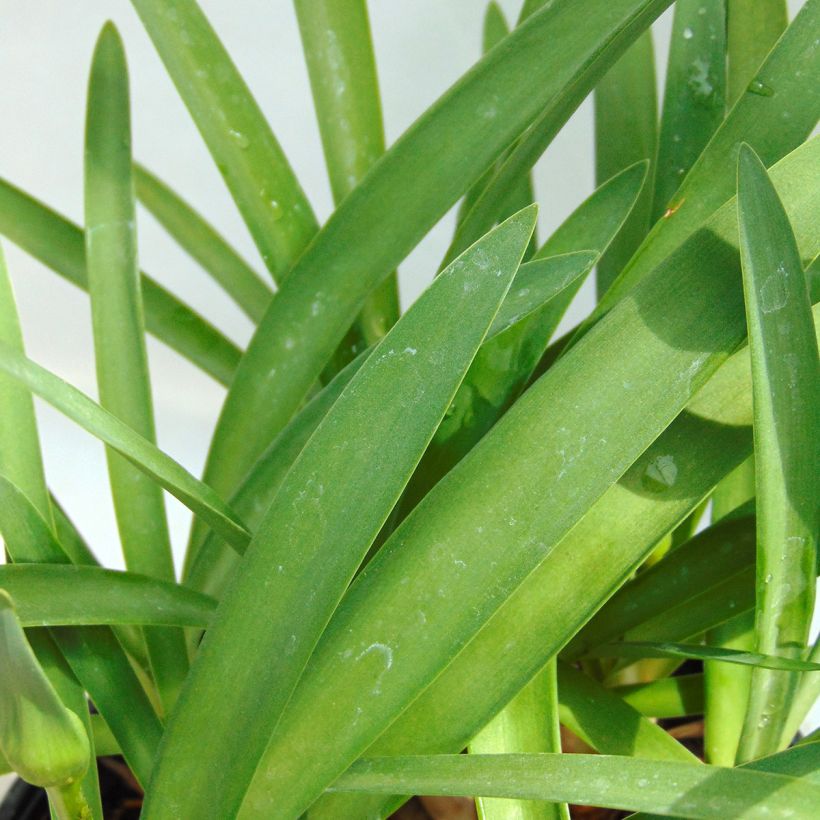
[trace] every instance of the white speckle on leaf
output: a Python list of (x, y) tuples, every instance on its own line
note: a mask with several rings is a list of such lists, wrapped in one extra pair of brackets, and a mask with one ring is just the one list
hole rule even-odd
[(356, 659), (358, 661), (371, 654), (379, 654), (382, 656), (384, 667), (377, 677), (371, 692), (376, 695), (381, 694), (381, 681), (384, 674), (391, 669), (393, 662), (393, 650), (389, 645), (379, 642), (374, 642), (359, 654)]

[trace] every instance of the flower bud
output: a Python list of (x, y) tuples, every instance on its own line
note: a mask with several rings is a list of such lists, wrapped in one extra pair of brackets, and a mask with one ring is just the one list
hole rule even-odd
[(61, 786), (74, 782), (83, 776), (89, 764), (90, 746), (84, 726), (78, 716), (65, 707), (37, 660), (14, 611), (13, 602), (6, 592), (0, 589), (0, 750), (10, 765), (24, 780), (41, 787)]

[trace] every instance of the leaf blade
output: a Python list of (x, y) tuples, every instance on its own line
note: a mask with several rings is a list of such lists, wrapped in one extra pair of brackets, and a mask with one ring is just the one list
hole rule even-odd
[(19, 619), (25, 627), (135, 624), (161, 626), (206, 626), (216, 606), (215, 600), (187, 588), (134, 573), (109, 570), (98, 567), (27, 563), (0, 566), (0, 585), (15, 601)]
[[(83, 232), (79, 227), (9, 183), (0, 179), (0, 231), (18, 246), (79, 288), (88, 290)], [(163, 342), (199, 367), (218, 382), (226, 386), (230, 384), (241, 354), (238, 348), (215, 328), (152, 279), (142, 273), (142, 286), (147, 329)]]
[(165, 489), (209, 523), (230, 543), (236, 544), (239, 549), (244, 548), (250, 536), (232, 512), (211, 488), (196, 479), (171, 458), (78, 390), (7, 346), (0, 343), (0, 370), (38, 395), (91, 434), (125, 456), (155, 479)]
[(655, 222), (664, 215), (683, 177), (690, 169), (725, 116), (726, 96), (725, 36), (726, 24), (726, 9), (725, 0), (704, 4), (697, 0), (678, 0), (675, 7), (658, 144), (651, 222)]
[(137, 196), (141, 202), (175, 240), (225, 291), (254, 323), (260, 320), (273, 294), (246, 261), (186, 202), (161, 180), (140, 164), (134, 164), (134, 177)]
[[(507, 596), (515, 554), (501, 548), (515, 531), (510, 519), (524, 527), (538, 508), (543, 511), (534, 541), (528, 539), (529, 528), (516, 535), (514, 543), (526, 553), (526, 567), (518, 567), (529, 575), (542, 554), (551, 552), (546, 566), (555, 568), (551, 539), (563, 537), (564, 527), (576, 524), (571, 509), (585, 512), (592, 500), (573, 493), (572, 506), (555, 500), (556, 487), (595, 495), (600, 480), (602, 493), (620, 474), (609, 460), (607, 447), (617, 448), (626, 470), (647, 445), (634, 428), (603, 445), (594, 431), (617, 420), (651, 425), (648, 399), (666, 404), (673, 417), (701, 383), (691, 377), (705, 378), (724, 357), (714, 350), (734, 349), (742, 341), (744, 328), (732, 203), (716, 217), (709, 231), (700, 233), (674, 261), (675, 278), (662, 267), (642, 284), (643, 298), (655, 300), (664, 320), (644, 326), (646, 312), (632, 308), (632, 295), (604, 319), (527, 392), (478, 447), (435, 487), (390, 539), (351, 588), (326, 631), (270, 744), (242, 812), (269, 810), (268, 775), (280, 784), (298, 779), (298, 786), (311, 798), (368, 746), (421, 692), (483, 624)], [(364, 647), (376, 642), (414, 647), (411, 637), (421, 630), (417, 610), (425, 611), (429, 626), (424, 633), (424, 654), (394, 652), (392, 671), (382, 679), (382, 696), (367, 700), (369, 712), (352, 727), (340, 705), (342, 688), (348, 691), (350, 709), (354, 709), (367, 685), (367, 668), (354, 663), (340, 664), (337, 653), (347, 648)], [(794, 204), (806, 197), (792, 213), (808, 255), (817, 242), (812, 221), (819, 192), (807, 186), (802, 174), (817, 158), (820, 142), (814, 140), (783, 163), (779, 182)], [(584, 453), (596, 461), (596, 470), (584, 471), (583, 481), (562, 485), (554, 480), (563, 469), (582, 470), (576, 452), (554, 438), (546, 450), (529, 441), (563, 427), (597, 445)], [(618, 364), (604, 360), (595, 338), (607, 338), (620, 327), (623, 316), (635, 355), (627, 360), (638, 372), (625, 374), (624, 341), (613, 342)], [(317, 687), (331, 665), (333, 669), (335, 711), (322, 711), (324, 720), (307, 723), (298, 716), (308, 702), (313, 716), (321, 697)], [(300, 750), (326, 742), (315, 736), (306, 742), (307, 733), (329, 732), (333, 738), (334, 759), (305, 760)], [(453, 573), (433, 546), (442, 544), (445, 531), (448, 546), (465, 550), (461, 557), (472, 569)], [(666, 288), (674, 288), (678, 311), (674, 318), (685, 325), (686, 344), (672, 342)], [(436, 593), (442, 583), (429, 584), (428, 572), (447, 579), (448, 594), (472, 604), (455, 614)], [(540, 634), (542, 653), (556, 652), (570, 636), (567, 620), (550, 628), (555, 643), (546, 643), (546, 632)], [(663, 355), (684, 356), (684, 362), (667, 362), (673, 375), (670, 382), (659, 381), (658, 347), (666, 349)], [(603, 405), (602, 379), (614, 380), (618, 411)], [(537, 507), (527, 493), (553, 487), (552, 506)], [(720, 318), (708, 314), (699, 286), (689, 289), (698, 276), (706, 276), (703, 293), (709, 292), (709, 309), (720, 309)], [(585, 592), (601, 572), (598, 552), (585, 579)], [(575, 365), (581, 355), (595, 363), (595, 378)], [(583, 407), (583, 423), (591, 425), (590, 432), (579, 430), (572, 407)], [(641, 412), (632, 417), (623, 404), (626, 397), (641, 404)], [(562, 615), (572, 622), (579, 617), (576, 597), (571, 612)], [(652, 365), (642, 368), (636, 354), (651, 356)], [(723, 342), (707, 341), (710, 333), (727, 334)], [(691, 315), (683, 309), (685, 294), (691, 296)], [(576, 457), (568, 465), (562, 458), (561, 450)], [(576, 390), (590, 390), (590, 397), (582, 400)], [(577, 563), (584, 550), (575, 550), (571, 560)], [(593, 407), (603, 415), (599, 420), (589, 414)], [(433, 638), (442, 655), (433, 657)], [(659, 394), (659, 384), (665, 384), (670, 393)], [(554, 578), (549, 588), (558, 589), (562, 584)], [(493, 476), (490, 488), (480, 476)], [(647, 336), (638, 335), (638, 327), (647, 327)], [(489, 554), (481, 553), (480, 544), (488, 544)], [(658, 427), (663, 428), (672, 420), (667, 416)], [(713, 349), (704, 360), (704, 346)], [(600, 473), (605, 459), (609, 473)], [(695, 504), (710, 490), (706, 486)], [(521, 502), (512, 504), (508, 492)], [(460, 520), (469, 508), (469, 520)], [(452, 715), (465, 705), (457, 703)], [(637, 318), (627, 322), (626, 312)], [(529, 473), (530, 463), (539, 472)], [(564, 599), (553, 598), (555, 607)], [(527, 471), (523, 482), (519, 470)]]
[[(756, 651), (800, 658), (808, 640), (815, 597), (818, 522), (816, 502), (820, 486), (816, 477), (820, 431), (817, 409), (820, 399), (820, 364), (809, 299), (799, 251), (787, 215), (759, 159), (748, 146), (742, 146), (738, 166), (738, 213), (744, 288), (751, 355), (755, 417), (755, 475), (758, 525), (757, 562)], [(753, 672), (746, 720), (738, 754), (743, 761), (779, 750), (780, 718), (787, 713), (798, 683), (798, 676)]]
[[(156, 435), (136, 256), (135, 207), (132, 167), (129, 83), (123, 44), (115, 27), (109, 22), (103, 27), (95, 48), (89, 81), (85, 141), (85, 215), (86, 257), (98, 388), (101, 405), (153, 444)], [(126, 565), (130, 570), (168, 581), (174, 581), (175, 574), (162, 490), (155, 482), (117, 452), (106, 449), (108, 471), (118, 531)], [(153, 676), (165, 709), (171, 708), (188, 670), (187, 652), (181, 631), (160, 629), (146, 631), (145, 638)]]
[[(334, 202), (337, 206), (363, 178), (385, 149), (380, 96), (366, 3), (362, 0), (296, 0), (295, 7)], [(369, 345), (378, 342), (399, 317), (397, 278), (394, 272), (371, 293), (357, 318), (349, 343), (357, 350), (360, 342)]]
[(280, 146), (248, 88), (206, 17), (194, 0), (175, 0), (170, 4), (161, 0), (131, 0), (133, 5), (209, 150), (274, 280), (281, 282), (293, 262), (316, 233), (317, 225), (312, 210)]
[[(233, 492), (259, 454), (292, 416), (374, 285), (394, 269), (415, 244), (499, 154), (542, 110), (549, 99), (583, 70), (585, 55), (598, 52), (611, 35), (612, 19), (623, 26), (646, 24), (669, 0), (583, 0), (570, 4), (563, 0), (534, 14), (505, 40), (505, 47), (492, 50), (397, 141), (363, 182), (336, 211), (295, 266), (288, 283), (278, 293), (254, 337), (227, 398), (213, 439), (205, 480), (226, 496)], [(576, 26), (580, 13), (606, 7), (605, 21), (590, 13), (594, 26)], [(463, 128), (464, 122), (487, 122), (480, 132)], [(561, 43), (561, 51), (550, 50), (546, 59), (542, 44)], [(332, 310), (325, 302), (333, 297)], [(382, 240), (371, 241), (375, 232)]]
[(384, 794), (395, 792), (454, 795), (484, 792), (494, 796), (541, 800), (563, 800), (577, 804), (596, 805), (627, 810), (643, 810), (663, 815), (702, 818), (723, 818), (727, 810), (739, 816), (752, 813), (757, 809), (773, 816), (787, 818), (801, 812), (801, 806), (810, 805), (820, 799), (817, 787), (797, 779), (775, 774), (667, 761), (649, 761), (621, 756), (544, 754), (540, 755), (443, 755), (370, 759), (362, 761), (333, 785), (334, 790), (368, 791)]
[[(597, 85), (594, 92), (596, 180), (599, 185), (624, 169), (639, 161), (651, 161), (649, 177), (654, 179), (657, 144), (657, 109), (654, 50), (651, 28), (637, 39)], [(606, 291), (645, 236), (650, 226), (651, 184), (642, 194), (622, 229), (598, 264), (596, 272), (597, 295), (599, 299)]]
[[(187, 816), (229, 816), (237, 811), (266, 744), (313, 649), (350, 581), (396, 501), (453, 397), (504, 298), (532, 234), (536, 216), (534, 205), (509, 219), (453, 263), (399, 321), (353, 377), (293, 465), (254, 536), (203, 643), (179, 704), (169, 725), (145, 809), (147, 818), (169, 817), (168, 807)], [(375, 666), (393, 663), (390, 647), (377, 643), (362, 652)], [(210, 705), (222, 700), (228, 667), (236, 708), (222, 707), (216, 712)], [(280, 663), (271, 666), (267, 653), (272, 646), (282, 653)], [(402, 443), (394, 441), (395, 428), (402, 422)], [(250, 715), (245, 706), (250, 702), (259, 704)]]

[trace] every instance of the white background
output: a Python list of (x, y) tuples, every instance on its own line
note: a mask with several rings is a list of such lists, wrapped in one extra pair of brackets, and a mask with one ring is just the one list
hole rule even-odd
[[(260, 271), (264, 268), (186, 111), (127, 0), (37, 0), (5, 1), (0, 43), (0, 174), (70, 217), (82, 223), (82, 144), (87, 74), (94, 42), (105, 19), (113, 19), (125, 40), (131, 74), (135, 154), (207, 216)], [(200, 0), (261, 105), (322, 221), (330, 213), (331, 202), (291, 0)], [(389, 143), (394, 139), (478, 58), (485, 0), (370, 0), (370, 11)], [(29, 355), (90, 394), (95, 394), (88, 300), (86, 296), (4, 240), (3, 244), (18, 299)], [(38, 403), (48, 477), (53, 488), (105, 564), (122, 567), (101, 446), (55, 412)], [(222, 389), (163, 346), (149, 340), (160, 446), (197, 475), (201, 470), (210, 433), (223, 395)], [(589, 102), (583, 105), (538, 164), (535, 175), (542, 238), (593, 190), (592, 112)], [(167, 238), (150, 217), (141, 212), (139, 226), (141, 265), (242, 345), (249, 339), (251, 326), (215, 285)], [(401, 267), (402, 302), (412, 301), (431, 278), (451, 235), (453, 220), (450, 213)], [(168, 504), (177, 558), (184, 544), (189, 516), (172, 498)], [(672, 15), (666, 13), (655, 26), (659, 83), (662, 79)], [(592, 288), (585, 286), (570, 317), (573, 322), (592, 306)], [(520, 0), (501, 0), (509, 20), (516, 18)], [(801, 6), (800, 0), (790, 0), (792, 15)]]

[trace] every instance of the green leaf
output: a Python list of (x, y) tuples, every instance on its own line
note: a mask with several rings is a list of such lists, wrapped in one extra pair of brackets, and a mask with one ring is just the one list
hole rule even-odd
[(770, 166), (802, 143), (812, 132), (820, 115), (820, 84), (807, 81), (820, 73), (820, 51), (815, 44), (820, 18), (820, 0), (808, 0), (758, 72), (759, 89), (743, 94), (685, 178), (670, 204), (668, 217), (655, 224), (644, 242), (599, 306), (598, 315), (608, 309), (641, 279), (656, 267), (722, 205), (733, 197), (736, 191), (735, 171), (738, 146), (742, 140), (751, 144), (766, 164)]
[(134, 168), (134, 178), (137, 195), (140, 201), (184, 250), (216, 281), (254, 323), (260, 320), (272, 296), (271, 290), (262, 281), (253, 269), (217, 232), (205, 219), (163, 182), (138, 163)]
[[(653, 164), (650, 170), (650, 180), (655, 174), (654, 164), (657, 146), (657, 97), (652, 33), (650, 28), (642, 34), (598, 84), (594, 91), (596, 180), (598, 185), (638, 161), (650, 160)], [(597, 294), (600, 299), (646, 235), (650, 225), (652, 186), (648, 185), (638, 200), (627, 221), (607, 252), (599, 262), (596, 271)]]
[[(642, 9), (636, 9), (630, 20), (622, 17), (617, 25), (610, 19), (608, 35), (601, 43), (601, 47), (574, 80), (563, 87), (528, 130), (521, 137), (489, 180), (471, 209), (460, 222), (457, 232), (445, 256), (446, 262), (494, 223), (519, 193), (522, 181), (578, 106), (606, 73), (669, 3), (645, 3)], [(598, 7), (585, 18), (583, 27), (575, 21), (574, 31), (554, 40), (552, 49), (571, 45), (573, 37), (578, 37), (587, 25), (601, 23), (615, 8), (611, 7)], [(543, 0), (538, 4), (546, 7), (536, 13), (542, 15), (555, 10), (553, 3), (544, 4)], [(561, 10), (570, 13), (578, 13), (577, 5), (570, 11), (570, 4), (565, 4)], [(508, 37), (505, 47), (513, 48)]]
[(129, 572), (120, 572), (94, 567), (27, 563), (18, 565), (0, 566), (0, 586), (15, 599), (18, 617), (24, 627), (108, 624), (172, 625), (179, 626), (205, 626), (210, 620), (216, 605), (213, 599), (184, 587)]
[(485, 343), (503, 333), (532, 314), (544, 308), (550, 301), (567, 288), (577, 283), (578, 279), (590, 271), (599, 254), (593, 251), (581, 251), (545, 258), (540, 257), (521, 265), (515, 277), (514, 283), (502, 304), (488, 331)]
[(590, 657), (621, 658), (671, 658), (715, 660), (759, 667), (767, 669), (787, 671), (820, 671), (820, 664), (791, 658), (717, 647), (666, 642), (648, 642), (617, 643), (594, 648), (588, 653)]
[(666, 76), (666, 81), (655, 171), (655, 185), (651, 219), (652, 224), (663, 216), (683, 178), (701, 154), (711, 136), (723, 121), (726, 105), (726, 1), (720, 0), (705, 3), (701, 0), (679, 0), (676, 4)]
[[(742, 340), (745, 332), (733, 202), (614, 309), (532, 386), (474, 450), (425, 497), (351, 587), (322, 638), (268, 748), (242, 810), (252, 815), (270, 808), (270, 784), (277, 783), (275, 805), (286, 814), (301, 810), (405, 710), (405, 737), (435, 726), (435, 742), (467, 741), (505, 701), (493, 686), (476, 687), (471, 675), (469, 697), (456, 687), (444, 721), (426, 716), (414, 727), (410, 716), (425, 698), (406, 709), (435, 678), (443, 687), (448, 663), (476, 634), (526, 577), (539, 576), (539, 588), (527, 590), (537, 600), (550, 590), (546, 621), (536, 632), (540, 663), (513, 689), (512, 696), (566, 641), (646, 554), (631, 541), (627, 566), (618, 563), (608, 538), (595, 537), (574, 542), (571, 557), (556, 545), (583, 519), (592, 504), (634, 463)], [(646, 481), (646, 475), (667, 452), (656, 448), (635, 474), (628, 495), (638, 493), (659, 500), (687, 499), (674, 527), (748, 451), (748, 431), (719, 426), (719, 448), (741, 439), (743, 449), (692, 498), (690, 459), (698, 442), (687, 442), (674, 482)], [(808, 181), (819, 166), (820, 140), (814, 140), (783, 162), (775, 174), (808, 256), (820, 242), (815, 229), (820, 192)], [(376, 642), (393, 648), (392, 668), (381, 676), (380, 697), (371, 697), (373, 667), (357, 660), (359, 653)], [(496, 670), (502, 656), (509, 667), (514, 636), (528, 631), (529, 613), (523, 608), (502, 640), (491, 643)], [(486, 695), (496, 704), (463, 722), (455, 719)], [(330, 674), (334, 682), (331, 705), (325, 683)], [(625, 514), (608, 516), (606, 532)], [(316, 747), (328, 750), (321, 757), (305, 754)], [(651, 540), (651, 546), (672, 527), (668, 525)], [(520, 655), (515, 674), (528, 662)], [(357, 706), (363, 710), (356, 722), (351, 718)], [(675, 300), (676, 312), (669, 315), (670, 298)], [(532, 572), (543, 562), (544, 574)]]
[[(553, 550), (550, 557), (525, 582), (408, 710), (367, 751), (368, 756), (459, 751), (487, 721), (533, 677), (553, 653), (552, 646), (562, 646), (642, 563), (662, 537), (699, 504), (719, 480), (751, 454), (751, 385), (748, 348), (734, 355), (691, 401), (687, 408), (614, 486), (610, 488)], [(380, 811), (383, 800), (340, 795), (322, 798), (311, 810), (311, 820)], [(666, 491), (654, 481), (647, 486), (646, 474), (655, 473), (658, 460), (671, 457), (679, 468), (679, 480)], [(815, 310), (816, 321), (820, 326), (820, 309)], [(480, 674), (484, 685), (474, 685)], [(583, 601), (576, 590), (584, 589)], [(565, 588), (567, 595), (555, 594)]]
[(190, 475), (185, 469), (155, 446), (81, 392), (9, 347), (0, 343), (0, 370), (35, 393), (94, 436), (126, 457), (221, 534), (224, 539), (242, 549), (251, 537), (234, 514), (210, 488)]
[[(256, 463), (230, 501), (230, 505), (251, 531), (255, 531), (264, 512), (277, 491), (284, 476), (316, 426), (369, 353), (365, 352), (345, 369), (304, 409), (297, 414)], [(492, 339), (502, 334), (537, 311), (547, 311), (550, 300), (557, 298), (589, 270), (595, 258), (595, 253), (582, 252), (532, 261), (519, 267), (513, 284), (491, 325), (478, 356), (485, 350)], [(187, 563), (190, 569), (186, 574), (187, 582), (195, 588), (218, 597), (238, 558), (236, 552), (227, 549), (215, 533), (210, 532), (202, 539), (192, 538)], [(461, 391), (465, 390), (476, 364), (475, 360), (452, 405), (458, 404)], [(413, 481), (425, 471), (420, 467), (414, 475)], [(430, 444), (427, 458), (435, 448), (435, 443)]]
[[(820, 676), (814, 675), (803, 675), (789, 713), (786, 720), (781, 737), (781, 743), (785, 745), (791, 743), (799, 730), (801, 725), (820, 697)], [(817, 637), (807, 657), (809, 661), (820, 662), (820, 637)]]
[(788, 13), (786, 0), (728, 0), (728, 81), (729, 101), (733, 103), (746, 92), (767, 55), (787, 26)]
[(561, 92), (584, 75), (586, 64), (619, 34), (626, 38), (637, 35), (669, 0), (563, 0), (539, 11), (505, 40), (505, 46), (489, 53), (414, 123), (338, 208), (296, 264), (286, 283), (274, 298), (246, 353), (225, 403), (211, 447), (204, 479), (219, 492), (230, 496), (261, 453), (293, 415), (373, 288), (382, 281), (494, 160), (543, 111), (548, 117), (560, 103)]
[[(504, 13), (495, 1), (491, 0), (486, 9), (482, 29), (482, 48), (481, 53), (485, 54), (501, 42), (510, 32), (510, 28)], [(503, 154), (465, 194), (458, 208), (457, 225), (461, 222), (471, 209), (503, 159)]]
[(12, 768), (26, 781), (40, 787), (64, 787), (81, 778), (88, 768), (91, 751), (88, 737), (80, 718), (63, 704), (38, 662), (15, 615), (13, 601), (5, 589), (0, 589), (0, 663), (4, 671), (0, 681), (0, 749)]
[(599, 753), (626, 755), (647, 759), (668, 760), (695, 763), (697, 758), (662, 728), (646, 718), (612, 691), (606, 688), (592, 678), (564, 663), (559, 663), (558, 668), (558, 679), (561, 722)]
[(757, 759), (743, 765), (739, 768), (798, 777), (815, 784), (820, 784), (820, 745), (816, 740), (812, 742), (802, 743), (776, 754)]
[(700, 674), (690, 674), (658, 679), (649, 683), (613, 687), (612, 691), (620, 697), (628, 704), (646, 716), (656, 718), (676, 718), (704, 714), (704, 676)]
[(647, 760), (619, 756), (538, 754), (534, 755), (442, 755), (364, 759), (333, 784), (333, 790), (362, 791), (386, 794), (395, 792), (448, 795), (482, 795), (537, 800), (556, 800), (632, 811), (641, 810), (674, 817), (711, 818), (765, 816), (787, 818), (802, 815), (806, 806), (815, 805), (820, 798), (820, 788), (802, 780), (781, 775), (669, 761)]
[[(209, 629), (169, 727), (145, 807), (146, 818), (167, 817), (171, 805), (176, 816), (231, 816), (238, 808), (267, 741), (317, 641), (372, 542), (393, 507), (453, 397), (510, 286), (534, 227), (536, 211), (534, 205), (509, 219), (454, 262), (399, 321), (361, 367), (311, 437), (285, 479), (255, 535)], [(375, 676), (369, 687), (378, 695), (380, 679), (392, 664), (392, 647), (378, 642), (361, 649), (358, 658)], [(225, 703), (225, 685), (233, 691), (230, 703)], [(272, 648), (280, 659), (276, 665), (269, 662)], [(404, 432), (398, 441), (394, 434), (399, 422)]]
[[(0, 481), (10, 477), (17, 481), (29, 499), (28, 503), (51, 526), (53, 521), (51, 504), (46, 486), (37, 426), (31, 393), (24, 387), (4, 376), (0, 376), (0, 416), (4, 422), (0, 426)], [(84, 689), (70, 673), (65, 673), (65, 662), (47, 633), (40, 631), (30, 636), (37, 661), (43, 665), (51, 685), (58, 686), (58, 695), (66, 706), (74, 711), (84, 726), (88, 725), (88, 711)], [(6, 269), (3, 254), (0, 247), (0, 342), (22, 352), (24, 348), (20, 325), (10, 281)], [(77, 786), (77, 794), (90, 809), (94, 818), (102, 818), (97, 774), (95, 767), (88, 767)], [(11, 550), (5, 549), (7, 560), (14, 560)], [(26, 559), (26, 554), (18, 554), (17, 558)]]
[[(816, 411), (820, 403), (820, 364), (807, 287), (798, 246), (785, 211), (763, 165), (750, 148), (742, 146), (738, 166), (738, 212), (744, 288), (751, 355), (754, 410), (757, 530), (757, 582), (755, 627), (757, 652), (800, 658), (807, 644), (814, 609), (820, 484), (816, 468), (820, 458), (820, 419)], [(749, 704), (739, 750), (740, 762), (778, 751), (782, 717), (787, 714), (799, 680), (797, 675), (752, 672)]]
[[(678, 606), (686, 612), (695, 597), (706, 592), (745, 570), (747, 574), (754, 566), (755, 518), (742, 518), (717, 524), (702, 532), (623, 586), (579, 633), (564, 651), (565, 657), (578, 657), (590, 648), (611, 641), (640, 628), (648, 622), (662, 617)], [(672, 462), (665, 461), (657, 473), (662, 476), (662, 467)], [(677, 637), (689, 637), (698, 631)]]
[[(230, 506), (252, 532), (256, 531), (288, 471), (317, 427), (352, 378), (370, 354), (369, 348), (341, 371), (296, 415), (271, 444), (254, 466), (230, 500)], [(186, 559), (188, 567), (184, 577), (187, 585), (220, 599), (225, 584), (237, 565), (241, 554), (235, 549), (230, 549), (214, 530), (207, 530), (198, 550), (196, 540), (192, 539)]]
[[(500, 222), (518, 210), (535, 201), (532, 173), (529, 169), (525, 169), (518, 175), (518, 179), (511, 183), (509, 194), (505, 199), (504, 206), (495, 215), (495, 221)], [(494, 0), (488, 4), (484, 20), (482, 35), (482, 54), (486, 54), (503, 40), (509, 33), (510, 29), (502, 10)], [(510, 153), (510, 149), (501, 154), (496, 161), (466, 193), (459, 207), (457, 219), (457, 231), (495, 174), (499, 170)], [(536, 229), (524, 259), (529, 259), (537, 245)], [(442, 268), (451, 257), (449, 255)]]
[[(53, 631), (54, 639), (77, 678), (109, 725), (121, 746), (125, 759), (139, 782), (146, 784), (162, 731), (161, 725), (121, 646), (109, 627), (65, 628)], [(0, 528), (9, 554), (15, 563), (43, 563), (66, 564), (68, 559), (43, 517), (22, 492), (9, 480), (0, 476)]]
[(269, 270), (276, 281), (282, 280), (296, 257), (302, 252), (317, 230), (317, 224), (309, 204), (281, 148), (243, 79), (195, 0), (131, 0), (138, 14), (210, 152)]
[[(570, 282), (566, 275), (559, 275), (557, 281), (539, 277), (540, 288), (524, 285), (535, 302), (543, 296), (537, 291), (544, 287), (544, 297), (562, 280), (568, 283), (516, 329), (499, 336), (495, 342), (486, 341), (473, 364), (452, 405), (413, 477), (402, 500), (399, 517), (403, 518), (442, 476), (470, 450), (510, 406), (527, 384), (551, 336), (583, 281), (582, 274)], [(599, 255), (608, 247), (634, 205), (646, 174), (646, 163), (638, 163), (614, 177), (598, 189), (572, 213), (537, 252), (533, 261), (522, 266), (494, 324), (500, 324), (502, 315), (515, 303), (519, 285), (527, 270), (536, 271), (539, 260), (552, 268), (560, 265), (572, 271), (575, 257), (579, 264), (583, 261), (578, 255), (566, 256), (586, 245)]]
[[(558, 720), (557, 684), (555, 663), (551, 661), (469, 744), (469, 753), (476, 755), (516, 753), (561, 752), (561, 741)], [(550, 818), (570, 818), (566, 804), (503, 800), (479, 797), (476, 802), (480, 820), (546, 820)]]
[(670, 608), (657, 616), (648, 619), (625, 634), (624, 641), (662, 640), (681, 641), (695, 638), (717, 626), (730, 622), (739, 614), (750, 612), (754, 607), (754, 566), (751, 562), (745, 569), (705, 589), (688, 600)]
[[(365, 0), (296, 0), (295, 6), (333, 198), (337, 207), (362, 179), (384, 152), (384, 131), (375, 61)], [(368, 345), (378, 342), (399, 317), (397, 280), (394, 272), (367, 299), (348, 342), (355, 350), (361, 342)]]
[[(33, 401), (30, 391), (8, 376), (0, 376), (0, 412), (4, 421), (0, 428), (0, 476), (11, 476), (46, 519), (51, 520), (51, 510), (45, 478)], [(23, 351), (23, 340), (11, 284), (6, 267), (4, 255), (0, 246), (0, 343), (21, 352)]]
[[(134, 189), (132, 173), (129, 84), (123, 44), (116, 29), (110, 21), (103, 28), (95, 48), (89, 81), (85, 149), (85, 184), (86, 258), (100, 405), (149, 441), (156, 441), (137, 261)], [(116, 451), (106, 449), (108, 470), (118, 530), (126, 566), (132, 571), (173, 582), (175, 573), (161, 486)], [(147, 630), (145, 637), (152, 674), (166, 710), (173, 704), (188, 670), (187, 650), (181, 630)]]
[[(705, 692), (704, 750), (706, 761), (718, 765), (733, 766), (745, 717), (751, 668), (717, 662), (706, 662), (704, 666)], [(717, 485), (712, 497), (712, 521), (734, 516), (741, 506), (754, 498), (754, 460), (753, 455)], [(706, 643), (750, 651), (754, 648), (753, 627), (754, 614), (752, 610), (706, 634)]]
[[(0, 179), (0, 233), (60, 275), (84, 290), (88, 290), (83, 232), (79, 227), (7, 182)], [(212, 326), (154, 281), (143, 273), (142, 284), (146, 328), (158, 338), (225, 386), (230, 384), (241, 354), (237, 347)]]

